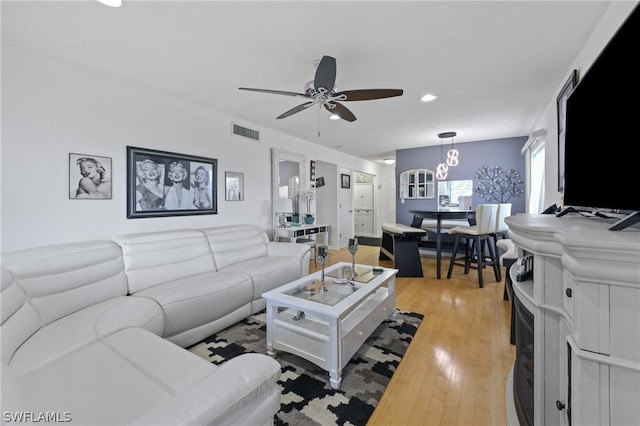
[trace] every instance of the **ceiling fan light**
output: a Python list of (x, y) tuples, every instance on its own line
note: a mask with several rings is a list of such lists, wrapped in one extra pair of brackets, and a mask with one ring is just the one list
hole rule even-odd
[(436, 99), (438, 97), (430, 93), (426, 93), (420, 100), (423, 102), (430, 102)]
[(338, 120), (342, 118), (339, 115), (335, 114), (331, 114), (329, 117), (329, 119), (334, 120)]
[(101, 3), (107, 6), (114, 7), (119, 7), (122, 5), (123, 1), (124, 0), (97, 0)]

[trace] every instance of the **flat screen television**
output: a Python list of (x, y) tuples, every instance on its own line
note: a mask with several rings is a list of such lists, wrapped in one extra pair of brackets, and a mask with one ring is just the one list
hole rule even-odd
[(640, 72), (636, 66), (640, 44), (640, 7), (636, 6), (580, 80), (566, 102), (566, 123), (565, 146), (564, 205), (579, 210), (622, 213), (628, 215), (609, 229), (621, 229), (640, 221), (640, 160), (635, 153), (640, 140)]

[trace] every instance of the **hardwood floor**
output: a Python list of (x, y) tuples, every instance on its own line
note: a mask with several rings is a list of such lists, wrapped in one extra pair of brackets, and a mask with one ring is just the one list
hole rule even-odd
[[(503, 299), (504, 282), (496, 283), (491, 269), (484, 271), (484, 288), (478, 288), (477, 272), (473, 270), (466, 276), (462, 267), (454, 267), (452, 279), (445, 279), (449, 260), (443, 256), (443, 280), (435, 279), (435, 256), (421, 255), (424, 278), (396, 278), (396, 305), (398, 309), (422, 313), (424, 319), (407, 352), (390, 382), (380, 402), (369, 421), (367, 426), (384, 425), (506, 425), (505, 388), (507, 377), (515, 358), (515, 346), (510, 344), (510, 303)], [(392, 267), (392, 261), (378, 261), (379, 247), (360, 245), (356, 257), (356, 263)], [(351, 261), (351, 254), (345, 249), (337, 251), (331, 249), (329, 265), (340, 261)], [(311, 271), (316, 270), (315, 262), (311, 260)]]

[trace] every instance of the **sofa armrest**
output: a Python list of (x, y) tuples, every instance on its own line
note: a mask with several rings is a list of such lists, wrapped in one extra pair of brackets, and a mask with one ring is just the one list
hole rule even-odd
[(311, 250), (310, 246), (306, 244), (285, 242), (267, 242), (267, 252), (268, 256), (288, 256), (297, 257), (301, 262), (305, 255)]
[(137, 418), (130, 424), (137, 425), (199, 425), (264, 424), (280, 410), (280, 399), (281, 387), (277, 382), (281, 373), (280, 364), (269, 356), (251, 353), (238, 356), (228, 361), (187, 390), (179, 393), (169, 401), (164, 401)]

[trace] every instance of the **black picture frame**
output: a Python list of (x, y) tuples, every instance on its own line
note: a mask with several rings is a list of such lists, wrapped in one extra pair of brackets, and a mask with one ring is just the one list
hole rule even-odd
[(143, 148), (127, 146), (127, 218), (142, 218), (195, 215), (217, 214), (217, 159)]
[(567, 100), (577, 85), (578, 77), (578, 72), (575, 68), (568, 79), (563, 86), (556, 100), (557, 106), (558, 145), (558, 191), (561, 192), (564, 190), (565, 154), (566, 117), (566, 104)]
[(350, 187), (350, 175), (348, 174), (341, 174), (341, 188), (345, 189), (349, 189)]
[(316, 180), (316, 187), (319, 188), (324, 186), (325, 184), (325, 182), (324, 177), (318, 177)]
[(98, 200), (108, 200), (112, 199), (112, 160), (110, 157), (73, 153), (69, 153), (69, 199)]

